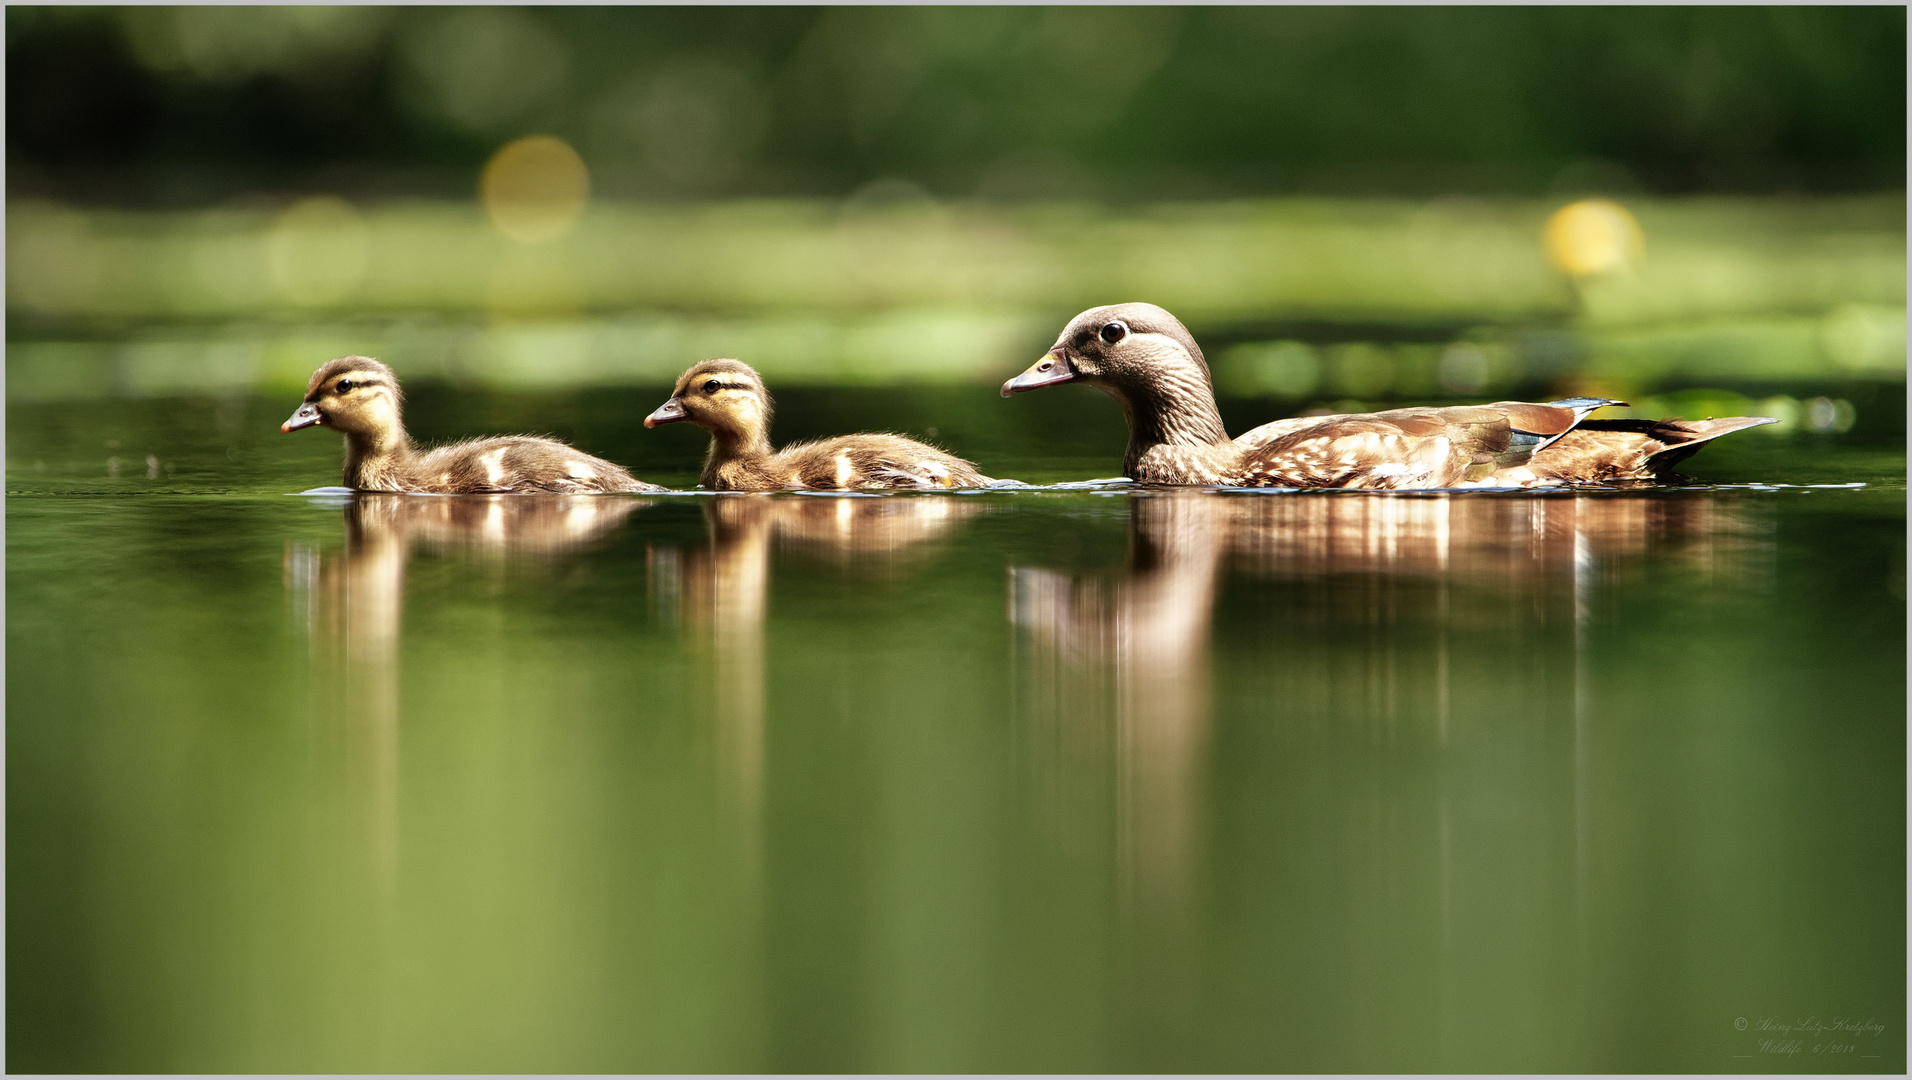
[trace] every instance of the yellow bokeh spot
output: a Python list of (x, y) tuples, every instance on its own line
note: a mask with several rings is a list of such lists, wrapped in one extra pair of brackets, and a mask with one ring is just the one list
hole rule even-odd
[(542, 243), (565, 235), (575, 224), (589, 196), (589, 172), (577, 152), (566, 141), (550, 136), (532, 136), (513, 141), (497, 151), (483, 169), (480, 180), (480, 199), (492, 223), (508, 236), (523, 243)]
[(1622, 205), (1607, 199), (1588, 199), (1572, 203), (1555, 212), (1548, 220), (1543, 231), (1543, 240), (1549, 260), (1558, 268), (1573, 277), (1586, 277), (1636, 268), (1644, 258), (1644, 236), (1638, 222)]
[(346, 298), (361, 284), (369, 263), (370, 232), (362, 216), (349, 202), (331, 195), (301, 199), (283, 212), (273, 224), (267, 240), (268, 269), (274, 285), (282, 296), (300, 305), (330, 305)]

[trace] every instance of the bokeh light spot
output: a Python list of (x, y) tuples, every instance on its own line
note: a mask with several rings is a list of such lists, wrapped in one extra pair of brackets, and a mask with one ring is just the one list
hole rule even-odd
[(480, 199), (490, 220), (503, 233), (522, 243), (542, 243), (562, 236), (574, 226), (589, 196), (589, 173), (582, 159), (567, 142), (551, 136), (532, 136), (513, 141), (496, 152), (484, 168), (480, 181)]
[(1637, 267), (1644, 258), (1644, 234), (1633, 215), (1618, 203), (1604, 199), (1585, 199), (1562, 207), (1549, 218), (1543, 230), (1543, 240), (1549, 260), (1562, 271), (1576, 278), (1593, 276)]

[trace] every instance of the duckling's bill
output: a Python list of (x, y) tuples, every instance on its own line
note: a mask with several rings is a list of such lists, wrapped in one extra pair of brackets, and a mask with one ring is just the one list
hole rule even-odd
[(281, 433), (287, 433), (311, 426), (323, 423), (323, 417), (315, 402), (308, 401), (302, 404), (287, 421), (281, 425)]
[(689, 418), (678, 398), (673, 397), (647, 416), (643, 422), (645, 427), (649, 429), (664, 424), (685, 421)]
[(1005, 383), (1001, 389), (1001, 397), (1008, 398), (1018, 393), (1075, 380), (1076, 372), (1061, 351), (1057, 349), (1045, 355), (1023, 373)]

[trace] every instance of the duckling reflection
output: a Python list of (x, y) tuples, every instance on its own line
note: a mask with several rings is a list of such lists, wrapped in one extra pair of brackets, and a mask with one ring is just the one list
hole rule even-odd
[(442, 553), (460, 552), (522, 557), (543, 561), (569, 555), (594, 545), (652, 500), (581, 495), (499, 495), (446, 498), (406, 496), (361, 495), (347, 511), (348, 527), (369, 543), (374, 535)]
[(690, 553), (654, 548), (649, 554), (654, 605), (679, 613), (697, 651), (700, 670), (721, 671), (723, 677), (709, 681), (707, 696), (724, 782), (754, 860), (763, 766), (765, 710), (765, 634), (773, 546), (793, 550), (868, 575), (916, 565), (936, 549), (935, 541), (950, 537), (961, 522), (985, 508), (969, 500), (938, 496), (792, 496), (736, 493), (719, 495), (704, 502), (710, 544)]
[(984, 511), (985, 506), (971, 500), (947, 497), (890, 496), (886, 497), (806, 497), (775, 500), (782, 508), (776, 521), (778, 546), (843, 566), (909, 566), (925, 561), (941, 549), (928, 542), (948, 536), (961, 521)]
[(962, 499), (931, 496), (867, 496), (799, 497), (736, 493), (720, 495), (704, 503), (710, 541), (707, 548), (684, 556), (672, 549), (653, 549), (651, 558), (655, 581), (668, 595), (653, 598), (666, 608), (681, 607), (688, 622), (699, 628), (760, 628), (765, 616), (772, 545), (864, 572), (916, 564), (932, 556), (938, 546), (930, 542), (949, 537), (961, 522), (986, 508)]
[(710, 681), (708, 698), (723, 784), (740, 838), (746, 871), (754, 878), (760, 850), (760, 816), (764, 731), (764, 633), (770, 572), (770, 545), (780, 504), (770, 500), (747, 497), (721, 497), (709, 501), (704, 509), (710, 539), (709, 548), (691, 555), (679, 571), (680, 607), (691, 629), (698, 670), (721, 671), (724, 676)]
[(398, 643), (402, 624), (404, 571), (414, 550), (421, 548), (455, 554), (475, 554), (494, 562), (502, 557), (551, 561), (574, 553), (602, 539), (650, 501), (576, 495), (431, 497), (361, 493), (344, 508), (345, 550), (322, 555), (308, 546), (287, 546), (287, 584), (308, 635), (317, 691), (334, 696), (319, 703), (320, 713), (340, 717), (349, 759), (345, 766), (348, 805), (367, 815), (375, 877), (388, 887), (394, 877), (397, 851), (398, 731), (400, 720)]

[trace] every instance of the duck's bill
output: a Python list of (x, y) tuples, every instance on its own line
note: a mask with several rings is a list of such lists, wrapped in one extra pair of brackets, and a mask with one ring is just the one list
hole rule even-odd
[(282, 433), (287, 433), (322, 423), (323, 418), (315, 403), (308, 402), (301, 405), (281, 426)]
[(677, 399), (674, 398), (666, 402), (645, 418), (644, 425), (647, 429), (664, 424), (685, 421), (688, 417), (682, 406)]
[(1066, 359), (1055, 353), (1049, 353), (1020, 375), (1004, 383), (1001, 389), (1001, 396), (1005, 398), (1024, 392), (1070, 381), (1076, 378), (1076, 373)]

